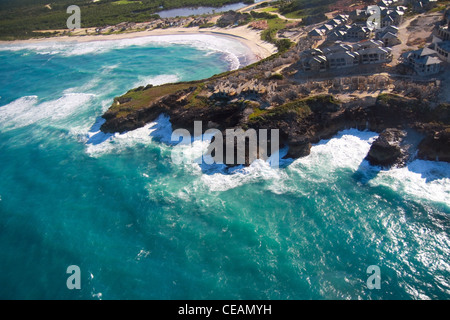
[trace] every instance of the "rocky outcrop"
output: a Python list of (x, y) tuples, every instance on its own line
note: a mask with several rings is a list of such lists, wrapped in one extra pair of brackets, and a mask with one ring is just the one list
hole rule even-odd
[(419, 159), (437, 161), (441, 161), (450, 162), (450, 130), (446, 130), (436, 131), (433, 133), (426, 136), (418, 146), (418, 152), (417, 156)]
[(405, 163), (409, 155), (408, 154), (407, 149), (402, 146), (402, 143), (407, 134), (406, 131), (393, 128), (389, 128), (381, 132), (379, 136), (372, 144), (368, 154), (366, 158), (371, 165), (380, 166), (384, 167), (401, 166), (405, 165)]
[[(307, 156), (310, 152), (311, 145), (323, 139), (328, 139), (347, 128), (367, 129), (381, 133), (379, 138), (374, 142), (367, 157), (370, 163), (387, 167), (404, 164), (408, 158), (408, 153), (403, 144), (406, 132), (393, 128), (415, 128), (424, 133), (426, 138), (419, 144), (418, 157), (422, 159), (446, 161), (450, 162), (449, 145), (450, 131), (447, 123), (438, 123), (431, 127), (423, 124), (435, 121), (450, 108), (444, 106), (433, 114), (428, 105), (415, 99), (409, 99), (393, 95), (380, 95), (374, 104), (368, 104), (366, 99), (359, 104), (357, 100), (344, 105), (329, 95), (321, 95), (297, 100), (267, 109), (259, 109), (258, 104), (240, 100), (232, 101), (210, 99), (193, 107), (185, 98), (198, 92), (196, 85), (159, 98), (148, 106), (121, 115), (121, 108), (112, 108), (103, 115), (106, 121), (100, 129), (105, 132), (123, 132), (141, 127), (155, 119), (162, 113), (169, 115), (173, 129), (184, 128), (193, 133), (194, 121), (202, 121), (202, 128), (216, 128), (222, 131), (225, 141), (225, 130), (234, 128), (253, 129), (279, 129), (279, 146), (289, 146), (287, 157), (296, 158)], [(134, 103), (127, 101), (128, 105)]]

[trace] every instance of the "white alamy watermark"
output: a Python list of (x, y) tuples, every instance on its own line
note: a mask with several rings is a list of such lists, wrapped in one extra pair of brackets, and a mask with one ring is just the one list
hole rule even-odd
[(71, 14), (67, 20), (66, 23), (68, 29), (80, 29), (81, 27), (81, 9), (76, 5), (72, 5), (67, 8), (67, 14)]
[[(209, 129), (203, 132), (202, 125), (202, 121), (194, 121), (194, 138), (187, 129), (177, 129), (173, 131), (171, 138), (171, 142), (178, 142), (178, 146), (187, 146), (191, 147), (191, 152), (188, 156), (175, 147), (172, 153), (172, 161), (176, 164), (180, 164), (184, 162), (193, 162), (199, 164), (205, 163), (209, 165), (216, 164), (235, 165), (250, 164), (257, 159), (267, 161), (270, 157), (270, 163), (271, 167), (279, 167), (279, 161), (278, 155), (279, 147), (279, 129), (261, 129), (257, 130), (253, 129), (244, 130), (239, 128), (235, 129), (225, 129), (225, 136), (219, 129)], [(205, 142), (210, 143), (205, 153), (201, 148), (193, 148), (197, 142)]]
[(68, 278), (66, 282), (66, 285), (69, 290), (77, 289), (81, 289), (81, 272), (79, 266), (75, 265), (69, 265), (66, 271), (67, 274), (71, 274)]
[(370, 275), (366, 282), (368, 289), (372, 290), (375, 289), (381, 289), (381, 271), (379, 266), (375, 265), (371, 265), (367, 268), (366, 273)]
[(368, 28), (373, 31), (373, 30), (380, 29), (381, 27), (381, 10), (379, 6), (375, 5), (371, 5), (367, 7), (366, 13), (370, 15), (366, 23)]

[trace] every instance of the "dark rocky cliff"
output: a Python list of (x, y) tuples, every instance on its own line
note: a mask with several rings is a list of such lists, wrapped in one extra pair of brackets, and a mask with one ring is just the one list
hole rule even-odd
[(368, 129), (382, 134), (369, 153), (368, 158), (371, 163), (389, 166), (395, 163), (404, 162), (407, 157), (399, 146), (401, 138), (407, 133), (394, 130), (382, 131), (389, 128), (413, 128), (423, 133), (425, 137), (418, 147), (417, 157), (421, 159), (446, 161), (450, 162), (449, 140), (450, 134), (448, 114), (449, 106), (445, 105), (433, 111), (428, 104), (421, 101), (388, 94), (380, 95), (375, 103), (368, 106), (354, 101), (350, 104), (343, 104), (329, 95), (321, 95), (292, 101), (276, 107), (264, 109), (258, 103), (246, 100), (233, 101), (213, 100), (194, 106), (190, 105), (189, 97), (199, 91), (195, 83), (175, 92), (165, 95), (143, 107), (129, 112), (123, 112), (123, 108), (118, 107), (112, 108), (103, 115), (106, 121), (100, 129), (104, 132), (122, 132), (136, 129), (155, 119), (162, 113), (169, 115), (174, 129), (183, 128), (193, 132), (194, 121), (202, 121), (203, 128), (217, 128), (225, 134), (224, 130), (228, 128), (259, 129), (280, 129), (280, 146), (289, 146), (288, 157), (296, 158), (308, 155), (312, 144), (330, 138), (342, 130), (350, 128)]

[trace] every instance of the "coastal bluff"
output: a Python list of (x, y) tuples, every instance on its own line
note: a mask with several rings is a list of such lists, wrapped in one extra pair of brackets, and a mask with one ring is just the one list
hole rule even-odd
[[(360, 104), (356, 98), (350, 103), (343, 103), (329, 94), (314, 95), (293, 100), (274, 107), (264, 107), (265, 100), (259, 99), (257, 93), (253, 94), (253, 99), (228, 99), (215, 95), (206, 96), (204, 92), (210, 90), (203, 80), (164, 85), (156, 87), (148, 86), (131, 90), (122, 97), (115, 98), (113, 105), (103, 115), (105, 121), (101, 128), (104, 133), (121, 133), (139, 128), (154, 120), (161, 114), (168, 115), (174, 129), (183, 128), (193, 133), (194, 121), (201, 121), (204, 128), (215, 128), (221, 130), (225, 136), (225, 130), (234, 128), (251, 129), (279, 129), (280, 147), (289, 146), (287, 158), (300, 158), (308, 155), (312, 145), (324, 139), (330, 139), (340, 131), (352, 128), (375, 131), (382, 134), (369, 153), (368, 159), (373, 165), (390, 166), (404, 163), (411, 156), (405, 153), (415, 153), (419, 159), (450, 162), (450, 104), (442, 104), (433, 107), (430, 103), (411, 98), (390, 94), (381, 94), (371, 103), (367, 104), (367, 99), (362, 99)], [(423, 137), (416, 150), (402, 150), (398, 144), (390, 144), (388, 140), (404, 139), (410, 130), (419, 132)], [(393, 159), (384, 159), (388, 154)]]

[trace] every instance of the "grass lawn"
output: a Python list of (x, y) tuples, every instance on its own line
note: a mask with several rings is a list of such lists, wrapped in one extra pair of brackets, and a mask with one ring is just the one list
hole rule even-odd
[(112, 4), (117, 5), (136, 4), (142, 4), (142, 2), (140, 1), (134, 1), (124, 0), (120, 0), (118, 1), (112, 2)]
[(267, 20), (268, 25), (268, 29), (263, 31), (261, 35), (261, 38), (265, 41), (272, 42), (276, 41), (276, 34), (277, 32), (285, 27), (287, 23), (286, 20), (280, 19), (282, 18), (277, 17), (277, 18)]
[(300, 11), (296, 11), (288, 13), (284, 15), (286, 18), (293, 19), (303, 19), (308, 15), (303, 14), (302, 11), (303, 10), (298, 10)]
[(268, 7), (260, 9), (257, 11), (264, 12), (274, 12), (278, 11), (278, 8), (272, 7)]

